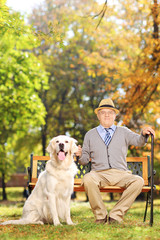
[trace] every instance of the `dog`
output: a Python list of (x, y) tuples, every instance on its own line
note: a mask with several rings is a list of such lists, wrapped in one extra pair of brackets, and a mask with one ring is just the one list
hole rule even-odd
[(60, 220), (67, 223), (69, 225), (73, 225), (70, 215), (70, 203), (71, 195), (73, 191), (74, 181), (74, 177), (77, 173), (78, 170), (73, 157), (76, 152), (77, 152), (78, 148), (76, 144), (77, 142), (75, 139), (64, 135), (59, 135), (61, 136), (54, 137), (50, 142), (46, 150), (50, 153), (50, 160), (46, 163), (46, 167), (44, 171), (39, 175), (38, 180), (31, 194), (26, 201), (23, 208), (23, 212), (22, 217), (18, 220), (12, 220), (1, 223), (1, 225), (14, 224), (43, 224), (47, 223), (56, 225), (61, 225)]

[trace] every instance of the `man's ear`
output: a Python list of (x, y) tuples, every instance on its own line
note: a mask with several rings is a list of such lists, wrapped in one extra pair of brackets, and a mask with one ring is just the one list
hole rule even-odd
[(98, 110), (97, 115), (98, 120), (101, 120), (99, 118), (99, 114), (100, 114)]

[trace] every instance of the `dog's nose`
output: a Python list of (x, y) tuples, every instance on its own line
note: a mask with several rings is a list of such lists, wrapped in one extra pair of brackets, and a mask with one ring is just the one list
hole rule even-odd
[(59, 144), (59, 148), (63, 150), (64, 149), (64, 145), (65, 144), (61, 143)]

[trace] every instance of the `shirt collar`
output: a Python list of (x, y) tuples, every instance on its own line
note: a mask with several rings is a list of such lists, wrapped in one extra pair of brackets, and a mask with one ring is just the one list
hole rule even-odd
[[(113, 124), (109, 129), (110, 129), (114, 132), (116, 128), (116, 125)], [(101, 124), (100, 126), (102, 130), (105, 129)]]

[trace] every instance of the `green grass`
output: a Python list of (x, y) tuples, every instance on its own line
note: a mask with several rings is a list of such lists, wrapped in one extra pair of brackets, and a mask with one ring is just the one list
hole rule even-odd
[[(25, 200), (23, 198), (23, 192), (24, 188), (22, 187), (7, 187), (6, 190), (7, 195), (7, 199), (10, 201), (21, 201)], [(2, 188), (0, 188), (0, 196), (2, 196)]]
[[(85, 195), (78, 193), (78, 196), (76, 200), (71, 202), (71, 214), (73, 222), (77, 224), (73, 226), (69, 226), (65, 224), (56, 227), (52, 225), (27, 225), (19, 226), (14, 225), (0, 226), (0, 240), (13, 239), (29, 239), (27, 240), (34, 239), (32, 240), (43, 239), (78, 240), (100, 239), (104, 240), (121, 239), (141, 239), (145, 240), (160, 239), (160, 224), (159, 226), (160, 218), (160, 200), (154, 200), (154, 222), (153, 227), (149, 227), (149, 212), (145, 223), (143, 223), (143, 216), (144, 212), (145, 202), (135, 202), (132, 207), (125, 216), (123, 224), (115, 225), (96, 225), (94, 222), (94, 218), (90, 208), (89, 203), (83, 202), (79, 200), (85, 200)], [(11, 219), (16, 219), (20, 217), (22, 213), (23, 206), (21, 190), (16, 196), (18, 201), (13, 204), (6, 202), (4, 203), (0, 202), (0, 221)], [(105, 203), (108, 210), (112, 209), (115, 203), (116, 202), (110, 202), (106, 199)], [(14, 190), (12, 188), (12, 194), (10, 193), (7, 197), (9, 198), (9, 195), (14, 202), (16, 198), (13, 195)], [(107, 196), (103, 196), (107, 198)]]

